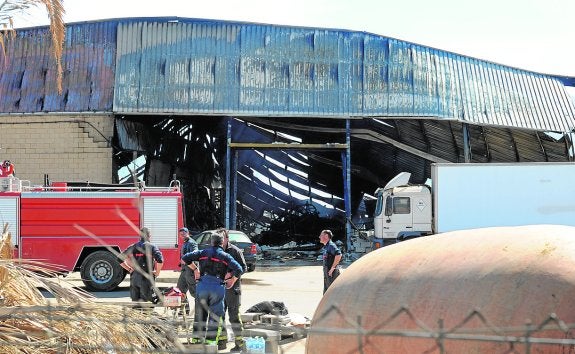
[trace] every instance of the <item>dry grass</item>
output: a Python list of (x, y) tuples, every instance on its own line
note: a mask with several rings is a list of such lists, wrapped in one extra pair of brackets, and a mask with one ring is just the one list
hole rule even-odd
[[(90, 294), (72, 287), (36, 262), (13, 260), (9, 234), (5, 225), (0, 244), (0, 331), (0, 345), (3, 353), (108, 353), (183, 352), (184, 348), (178, 341), (173, 328), (161, 320), (143, 312), (130, 308), (96, 303)], [(46, 289), (54, 298), (48, 301), (37, 288)]]

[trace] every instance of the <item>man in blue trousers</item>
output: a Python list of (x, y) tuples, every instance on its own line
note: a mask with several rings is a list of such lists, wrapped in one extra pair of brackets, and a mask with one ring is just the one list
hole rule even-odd
[[(196, 299), (193, 338), (194, 342), (199, 343), (218, 344), (218, 350), (226, 349), (227, 342), (219, 340), (225, 330), (223, 321), (224, 315), (224, 299), (227, 288), (231, 288), (243, 272), (242, 267), (234, 258), (223, 250), (223, 232), (219, 232), (211, 236), (211, 247), (185, 254), (182, 259), (193, 272), (197, 281), (196, 290)], [(193, 261), (199, 261), (199, 267), (195, 265)]]

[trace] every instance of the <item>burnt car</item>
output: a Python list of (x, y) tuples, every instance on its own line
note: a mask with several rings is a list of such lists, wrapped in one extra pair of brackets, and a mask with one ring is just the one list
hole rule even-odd
[[(229, 238), (230, 242), (242, 250), (247, 266), (247, 271), (250, 272), (255, 270), (257, 259), (258, 247), (256, 243), (253, 243), (247, 235), (241, 231), (237, 230), (229, 230)], [(197, 241), (199, 249), (204, 249), (210, 246), (210, 239), (212, 234), (216, 233), (217, 230), (206, 230), (192, 237)]]

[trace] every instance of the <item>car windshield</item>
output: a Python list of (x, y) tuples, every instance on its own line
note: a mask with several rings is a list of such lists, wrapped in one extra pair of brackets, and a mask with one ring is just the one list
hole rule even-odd
[(231, 231), (230, 233), (229, 231), (229, 237), (230, 241), (235, 242), (244, 242), (251, 243), (251, 241), (247, 235), (243, 233), (239, 232), (235, 232)]

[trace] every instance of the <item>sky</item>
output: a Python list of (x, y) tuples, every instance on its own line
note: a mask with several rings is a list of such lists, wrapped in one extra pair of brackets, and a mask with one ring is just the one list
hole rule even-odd
[[(575, 26), (572, 21), (575, 10), (575, 0), (343, 0), (168, 0), (156, 1), (142, 0), (64, 0), (65, 22), (74, 22), (127, 17), (173, 17), (216, 19), (271, 24), (339, 29), (361, 31), (398, 39), (535, 72), (575, 77)], [(14, 19), (16, 28), (49, 24), (46, 12), (38, 9)]]

